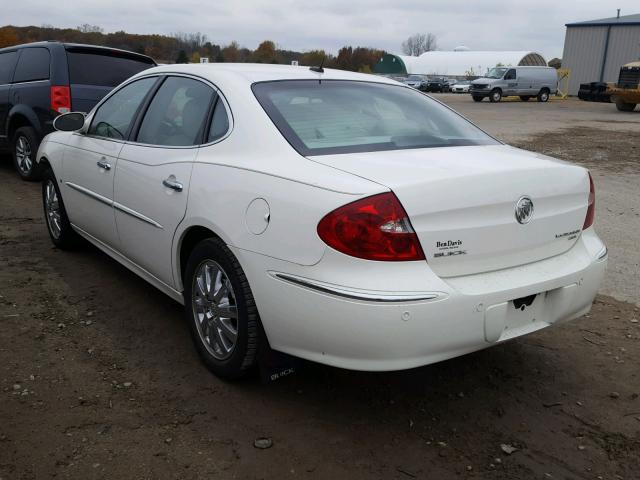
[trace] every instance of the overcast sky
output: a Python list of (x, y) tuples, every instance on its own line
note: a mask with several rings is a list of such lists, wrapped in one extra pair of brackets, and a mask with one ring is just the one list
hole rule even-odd
[(135, 0), (128, 2), (115, 2), (111, 0), (95, 0), (52, 2), (48, 0), (11, 1), (11, 7), (3, 10), (0, 22), (21, 26), (49, 24), (58, 27), (74, 27), (86, 23), (100, 26), (107, 32), (122, 30), (131, 33), (203, 32), (212, 43), (225, 44), (236, 39), (241, 45), (254, 49), (263, 39), (271, 39), (281, 48), (302, 51), (320, 47), (335, 54), (342, 45), (377, 47), (393, 53), (400, 53), (401, 41), (415, 32), (431, 32), (437, 36), (439, 49), (450, 50), (462, 44), (474, 50), (531, 50), (540, 52), (548, 59), (562, 56), (565, 28), (565, 23), (616, 16), (616, 8), (621, 8), (622, 15), (640, 13), (640, 2), (636, 0), (619, 0), (615, 2), (584, 0), (564, 2), (549, 0), (499, 2), (495, 0), (440, 0), (436, 2), (425, 0), (278, 0), (212, 0)]

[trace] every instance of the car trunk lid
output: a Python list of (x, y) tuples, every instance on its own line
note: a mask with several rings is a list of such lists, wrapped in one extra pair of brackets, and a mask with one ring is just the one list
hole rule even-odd
[[(507, 268), (538, 261), (568, 251), (579, 236), (586, 215), (589, 191), (588, 175), (586, 169), (530, 152), (503, 145), (400, 150), (342, 155), (329, 155), (310, 157), (316, 161), (382, 184), (394, 192), (404, 207), (419, 238), (429, 264), (434, 272), (443, 277), (466, 275)], [(525, 196), (533, 202), (533, 215), (528, 223), (520, 223), (516, 218), (516, 205)]]

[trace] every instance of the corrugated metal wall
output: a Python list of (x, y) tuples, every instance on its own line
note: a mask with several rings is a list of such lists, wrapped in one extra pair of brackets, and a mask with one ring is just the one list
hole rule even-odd
[[(562, 68), (567, 68), (571, 70), (568, 94), (577, 95), (580, 83), (599, 81), (603, 62), (608, 26), (585, 26), (583, 27), (567, 27), (562, 62)], [(620, 66), (640, 58), (640, 24), (631, 26), (612, 26), (610, 32), (607, 59), (603, 81), (608, 82), (617, 82)]]
[(612, 27), (610, 35), (609, 47), (605, 69), (604, 82), (617, 82), (619, 74), (620, 67), (625, 64), (640, 59), (640, 25), (635, 26), (618, 26)]
[(603, 27), (567, 27), (562, 63), (562, 68), (567, 68), (571, 71), (568, 91), (569, 95), (577, 95), (579, 88), (579, 84), (599, 80), (600, 72), (606, 38), (607, 26)]

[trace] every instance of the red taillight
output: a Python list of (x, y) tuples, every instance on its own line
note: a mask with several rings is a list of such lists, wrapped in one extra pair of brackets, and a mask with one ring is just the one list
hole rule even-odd
[(51, 86), (50, 91), (50, 101), (51, 109), (60, 114), (67, 113), (71, 111), (71, 101), (70, 86)]
[(323, 241), (332, 248), (348, 255), (369, 260), (388, 261), (401, 261), (424, 260), (425, 257), (416, 234), (412, 228), (407, 215), (399, 201), (391, 191), (362, 199), (341, 207), (327, 214), (319, 223), (317, 229), (318, 234)]
[(595, 213), (595, 191), (593, 179), (589, 171), (589, 176), (590, 190), (588, 200), (588, 207), (583, 227), (583, 231), (593, 225)]

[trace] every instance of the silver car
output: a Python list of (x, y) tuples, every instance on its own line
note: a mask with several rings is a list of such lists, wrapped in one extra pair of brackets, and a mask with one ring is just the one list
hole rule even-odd
[(426, 83), (425, 78), (419, 75), (409, 75), (403, 82), (404, 84), (416, 89), (423, 91), (426, 90)]

